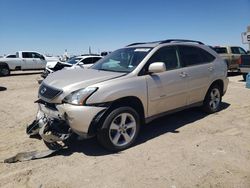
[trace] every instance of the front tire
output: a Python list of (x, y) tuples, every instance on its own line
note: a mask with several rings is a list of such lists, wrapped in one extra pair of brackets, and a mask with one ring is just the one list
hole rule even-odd
[(9, 76), (10, 75), (10, 71), (8, 66), (1, 66), (0, 69), (0, 76)]
[(132, 145), (133, 145), (138, 135), (140, 127), (140, 119), (139, 115), (133, 108), (129, 107), (119, 107), (110, 112), (105, 119), (102, 127), (100, 131), (98, 132), (97, 137), (99, 143), (107, 149), (111, 151), (120, 151), (126, 149)]
[(214, 113), (218, 111), (219, 111), (219, 110), (221, 106), (222, 94), (221, 88), (217, 85), (212, 85), (209, 89), (206, 95), (205, 99), (203, 103), (203, 107), (204, 111), (210, 114), (210, 113)]

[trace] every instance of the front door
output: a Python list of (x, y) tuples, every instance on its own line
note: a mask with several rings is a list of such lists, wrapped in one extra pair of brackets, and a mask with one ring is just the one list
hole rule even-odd
[(45, 58), (41, 55), (35, 52), (32, 52), (32, 56), (34, 64), (34, 69), (44, 69), (46, 65), (46, 63)]
[(35, 64), (34, 60), (32, 56), (32, 53), (30, 52), (22, 52), (22, 62), (21, 67), (23, 70), (28, 69), (35, 69), (35, 66), (36, 62)]
[(174, 45), (170, 47), (163, 47), (158, 50), (149, 60), (147, 67), (152, 63), (157, 62), (164, 62), (166, 66), (166, 71), (161, 73), (146, 75), (146, 79), (148, 88), (148, 117), (158, 114), (175, 109), (186, 106), (187, 98), (187, 85), (186, 68), (181, 66), (178, 55), (177, 49)]

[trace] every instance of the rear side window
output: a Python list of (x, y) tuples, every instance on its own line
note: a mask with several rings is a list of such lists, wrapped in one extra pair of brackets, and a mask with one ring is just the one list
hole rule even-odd
[(213, 47), (214, 50), (219, 54), (221, 54), (228, 53), (227, 48), (223, 47)]
[(86, 58), (81, 61), (82, 63), (87, 64), (93, 64), (92, 57), (88, 58)]
[(243, 49), (240, 47), (231, 47), (231, 50), (233, 54), (240, 54), (244, 55), (247, 54), (244, 49)]
[(186, 66), (189, 66), (201, 64), (213, 62), (212, 61), (216, 58), (208, 52), (200, 48), (192, 46), (179, 46), (179, 50), (182, 63)]
[(7, 58), (16, 58), (16, 55), (9, 55), (7, 56), (5, 57)]
[(168, 70), (178, 68), (179, 66), (177, 55), (177, 51), (176, 47), (163, 47), (161, 48), (153, 54), (149, 61), (149, 64), (156, 62), (161, 62), (165, 63), (167, 71)]

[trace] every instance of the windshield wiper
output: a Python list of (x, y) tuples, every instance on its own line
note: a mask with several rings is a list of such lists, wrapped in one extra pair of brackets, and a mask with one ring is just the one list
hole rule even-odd
[(125, 73), (129, 73), (129, 71), (121, 71), (108, 69), (96, 69), (98, 70), (107, 71), (114, 72)]

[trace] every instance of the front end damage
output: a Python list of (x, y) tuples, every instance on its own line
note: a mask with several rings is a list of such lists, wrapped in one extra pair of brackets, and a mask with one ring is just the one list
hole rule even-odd
[(62, 147), (66, 144), (64, 142), (72, 135), (72, 131), (68, 124), (63, 120), (56, 119), (52, 117), (48, 117), (47, 115), (43, 113), (39, 110), (37, 114), (36, 120), (34, 120), (31, 124), (27, 126), (26, 131), (27, 134), (31, 136), (40, 135), (46, 145), (49, 149), (59, 149), (57, 148)]
[(93, 136), (93, 134), (88, 134), (90, 127), (95, 120), (95, 117), (102, 112), (106, 110), (106, 107), (83, 106), (79, 106), (67, 104), (66, 103), (62, 104), (50, 104), (45, 102), (40, 99), (37, 101), (39, 110), (38, 110), (36, 118), (31, 124), (27, 126), (26, 133), (31, 136), (34, 135), (40, 135), (43, 140), (47, 146), (51, 149), (53, 149), (55, 145), (58, 147), (58, 145), (64, 145), (67, 140), (75, 133), (79, 136), (86, 139)]

